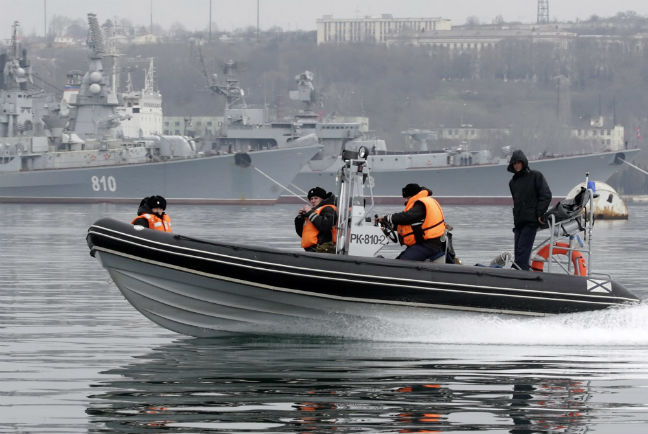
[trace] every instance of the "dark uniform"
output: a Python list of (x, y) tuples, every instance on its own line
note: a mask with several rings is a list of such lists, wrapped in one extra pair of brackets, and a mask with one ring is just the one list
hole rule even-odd
[[(540, 225), (539, 220), (547, 210), (552, 198), (552, 194), (545, 178), (539, 171), (530, 170), (527, 158), (521, 150), (515, 150), (512, 155), (507, 170), (514, 173), (509, 185), (514, 204), (513, 208), (514, 226), (514, 245), (515, 265), (524, 270), (529, 270), (530, 256), (537, 230)], [(522, 170), (515, 172), (513, 165), (518, 161), (522, 163)]]
[(315, 251), (329, 253), (335, 253), (335, 228), (337, 224), (337, 209), (335, 205), (335, 196), (331, 193), (317, 187), (310, 190), (308, 195), (309, 199), (314, 196), (322, 198), (322, 201), (316, 207), (305, 213), (300, 212), (295, 218), (294, 222), (296, 232), (302, 239), (302, 247), (307, 251)]
[(409, 198), (404, 211), (384, 216), (384, 220), (397, 227), (401, 242), (407, 246), (405, 250), (398, 255), (396, 259), (402, 259), (420, 261), (429, 260), (433, 261), (445, 255), (445, 246), (442, 241), (446, 228), (443, 212), (439, 204), (432, 196), (432, 191), (416, 184), (408, 184), (402, 189), (403, 197)]
[(160, 214), (153, 213), (152, 208), (161, 208), (165, 211), (167, 203), (165, 199), (161, 196), (151, 196), (149, 197), (145, 197), (140, 203), (137, 214), (138, 216), (132, 222), (133, 225), (137, 225), (152, 229), (160, 230), (167, 232), (171, 232), (171, 219), (164, 211)]

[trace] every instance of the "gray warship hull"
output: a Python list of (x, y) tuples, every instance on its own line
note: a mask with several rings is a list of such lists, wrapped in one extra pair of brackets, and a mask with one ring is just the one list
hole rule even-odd
[[(445, 203), (456, 204), (505, 204), (510, 202), (510, 193), (508, 185), (512, 173), (507, 172), (507, 163), (461, 166), (452, 166), (398, 169), (374, 168), (371, 172), (373, 179), (373, 193), (377, 203), (385, 203), (402, 204), (402, 187), (409, 183), (416, 183), (427, 186), (433, 190), (435, 196)], [(623, 166), (623, 160), (631, 160), (639, 150), (633, 149), (620, 152), (609, 152), (552, 158), (530, 161), (530, 167), (543, 173), (551, 188), (554, 198), (563, 198), (576, 185), (585, 179), (585, 174), (589, 172), (590, 179), (605, 181)], [(308, 189), (314, 186), (320, 186), (329, 191), (335, 191), (335, 167), (318, 172), (306, 167), (295, 178), (294, 184), (303, 189)], [(380, 159), (381, 155), (372, 155), (369, 160), (371, 165), (371, 159)], [(281, 200), (288, 203), (292, 200), (285, 195)]]
[[(291, 183), (303, 164), (315, 155), (321, 147), (317, 145), (285, 149), (277, 149), (239, 154), (208, 156), (148, 163), (95, 166), (65, 169), (52, 169), (0, 172), (0, 202), (135, 202), (148, 195), (159, 194), (176, 203), (255, 204), (270, 204), (275, 202), (283, 191), (282, 187)], [(243, 160), (236, 155), (248, 155)]]

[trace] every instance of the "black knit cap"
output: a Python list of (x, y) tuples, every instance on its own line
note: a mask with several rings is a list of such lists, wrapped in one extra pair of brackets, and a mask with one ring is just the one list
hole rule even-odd
[(420, 192), (423, 188), (417, 184), (413, 183), (410, 183), (405, 186), (402, 190), (402, 195), (404, 198), (413, 196)]
[(319, 187), (315, 187), (310, 190), (309, 191), (307, 196), (309, 200), (313, 197), (315, 196), (324, 199), (327, 195), (327, 191), (322, 188), (318, 186)]
[(147, 198), (146, 197), (147, 205), (148, 205), (150, 209), (157, 208), (161, 208), (165, 211), (167, 203), (165, 199), (161, 196), (152, 196)]

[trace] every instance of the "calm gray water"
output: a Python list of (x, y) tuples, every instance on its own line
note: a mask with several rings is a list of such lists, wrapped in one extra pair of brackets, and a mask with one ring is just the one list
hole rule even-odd
[[(412, 318), (401, 325), (364, 330), (356, 339), (268, 337), (245, 336), (203, 340), (185, 337), (167, 331), (146, 320), (125, 301), (98, 262), (89, 256), (84, 234), (91, 223), (106, 215), (130, 221), (135, 207), (123, 205), (34, 205), (4, 204), (0, 206), (0, 424), (0, 433), (315, 432), (360, 432), (613, 433), (644, 433), (648, 431), (648, 306), (642, 305), (625, 309), (539, 319), (519, 319), (495, 316), (487, 320)], [(201, 237), (290, 248), (299, 245), (291, 223), (298, 206), (252, 207), (171, 206), (175, 232)], [(630, 208), (630, 221), (596, 223), (593, 268), (612, 275), (642, 298), (648, 298), (646, 277), (648, 205)], [(513, 243), (509, 207), (469, 207), (445, 207), (446, 215), (455, 228), (455, 249), (465, 263), (486, 262)]]

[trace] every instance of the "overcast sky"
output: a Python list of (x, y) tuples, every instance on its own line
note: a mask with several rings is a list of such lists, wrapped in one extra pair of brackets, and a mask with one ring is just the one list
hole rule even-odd
[[(260, 25), (263, 30), (277, 25), (286, 30), (315, 30), (315, 19), (327, 14), (346, 18), (369, 15), (376, 16), (388, 12), (395, 17), (441, 17), (451, 19), (454, 25), (463, 24), (468, 16), (477, 16), (481, 23), (489, 23), (499, 14), (507, 21), (536, 22), (537, 0), (322, 0), (211, 0), (212, 10), (212, 20), (218, 29), (229, 30), (251, 26), (256, 26), (258, 1), (260, 6)], [(203, 30), (208, 28), (210, 0), (0, 0), (0, 39), (9, 39), (11, 32), (11, 23), (16, 20), (20, 22), (24, 32), (42, 34), (44, 25), (44, 5), (46, 5), (48, 21), (54, 15), (62, 15), (85, 20), (87, 13), (92, 12), (97, 14), (100, 23), (115, 16), (127, 18), (135, 24), (149, 25), (152, 8), (153, 22), (167, 28), (176, 23), (180, 23), (189, 30)], [(562, 21), (572, 21), (578, 18), (586, 19), (593, 15), (605, 17), (614, 15), (618, 12), (632, 10), (643, 16), (648, 16), (648, 0), (549, 0), (549, 11), (551, 19)]]

